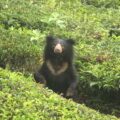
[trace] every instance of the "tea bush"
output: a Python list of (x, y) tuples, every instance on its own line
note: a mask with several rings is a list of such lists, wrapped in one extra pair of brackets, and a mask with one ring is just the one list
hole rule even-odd
[[(37, 62), (42, 55), (39, 54), (40, 51), (43, 51), (42, 47), (44, 44), (44, 42), (41, 42), (43, 41), (45, 36), (43, 33), (41, 36), (38, 30), (29, 30), (25, 28), (21, 29), (22, 28), (16, 29), (13, 28), (15, 27), (10, 27), (7, 31), (5, 28), (4, 30), (2, 26), (0, 28), (0, 36), (2, 36), (2, 41), (0, 43), (0, 60), (1, 66), (7, 65), (11, 65), (9, 67), (11, 66), (11, 69), (18, 69), (22, 68), (26, 70), (33, 70), (33, 69), (36, 63), (37, 66), (39, 62)], [(42, 41), (40, 42), (38, 41), (39, 38)], [(29, 65), (29, 69), (28, 67)]]
[[(86, 84), (90, 86), (96, 86), (100, 88), (104, 88), (108, 90), (112, 89), (115, 90), (120, 90), (120, 76), (119, 72), (120, 68), (120, 46), (119, 48), (120, 42), (120, 38), (119, 34), (120, 30), (120, 16), (119, 1), (113, 1), (119, 6), (115, 9), (117, 7), (110, 8), (100, 7), (98, 8), (92, 5), (86, 5), (81, 2), (77, 0), (76, 1), (48, 0), (44, 1), (40, 0), (17, 0), (19, 1), (11, 0), (12, 1), (5, 0), (1, 0), (0, 3), (0, 24), (1, 22), (0, 31), (1, 40), (0, 45), (0, 60), (3, 67), (4, 64), (12, 69), (25, 70), (33, 71), (38, 64), (41, 59), (43, 51), (44, 43), (44, 37), (48, 34), (56, 35), (56, 36), (64, 38), (72, 38), (76, 40), (75, 53), (75, 62), (78, 71), (80, 84), (82, 83)], [(112, 1), (107, 1), (100, 1), (101, 6), (103, 3), (105, 7), (108, 2), (112, 7)], [(95, 1), (93, 2), (97, 2), (99, 1)]]
[(25, 77), (19, 72), (12, 72), (0, 68), (0, 119), (2, 120), (6, 120), (10, 119), (15, 120), (28, 120), (26, 119), (35, 120), (40, 120), (38, 119), (44, 120), (48, 119), (53, 120), (53, 119), (57, 120), (61, 119), (70, 120), (68, 119), (77, 120), (104, 120), (117, 120), (117, 118), (113, 116), (100, 114), (100, 113), (88, 108), (84, 105), (75, 103), (71, 100), (67, 100), (50, 91), (48, 91), (47, 87), (46, 89), (42, 86), (32, 81), (32, 77), (31, 76), (27, 77)]
[(96, 7), (100, 7), (113, 8), (119, 8), (120, 5), (120, 1), (118, 0), (82, 0), (80, 1), (84, 4), (90, 5), (94, 5)]

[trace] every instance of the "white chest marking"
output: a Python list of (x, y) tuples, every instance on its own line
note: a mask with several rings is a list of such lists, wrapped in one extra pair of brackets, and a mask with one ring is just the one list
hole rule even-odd
[(46, 62), (48, 67), (52, 74), (57, 75), (61, 74), (61, 73), (65, 72), (68, 67), (68, 63), (66, 62), (65, 62), (62, 64), (60, 69), (56, 71), (53, 66), (51, 62), (49, 61)]

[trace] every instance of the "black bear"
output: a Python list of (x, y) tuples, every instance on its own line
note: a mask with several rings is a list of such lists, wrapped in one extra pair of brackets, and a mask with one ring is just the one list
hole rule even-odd
[(62, 93), (64, 97), (69, 98), (69, 97), (73, 97), (75, 88), (76, 88), (77, 82), (77, 78), (75, 66), (73, 64), (73, 50), (74, 40), (70, 39), (65, 40), (57, 38), (51, 36), (47, 36), (46, 39), (46, 45), (44, 51), (44, 61), (41, 67), (35, 72), (34, 77), (36, 81), (37, 82), (44, 83), (47, 87), (51, 89), (55, 92), (60, 94)]

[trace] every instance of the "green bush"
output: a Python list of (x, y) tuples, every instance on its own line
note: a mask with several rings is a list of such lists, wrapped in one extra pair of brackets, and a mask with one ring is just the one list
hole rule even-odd
[[(108, 89), (108, 90), (113, 89), (119, 90), (120, 86), (120, 73), (119, 75), (120, 67), (119, 55), (120, 49), (119, 47), (120, 37), (114, 37), (114, 38), (110, 40), (110, 39), (98, 42), (94, 44), (94, 43), (91, 45), (87, 45), (79, 43), (76, 47), (76, 55), (81, 57), (76, 58), (76, 60), (75, 61), (78, 66), (80, 79), (81, 83), (87, 83), (91, 86), (98, 86), (99, 88), (103, 88), (101, 87)], [(84, 51), (82, 52), (77, 52), (79, 51)], [(94, 80), (93, 78), (94, 76)]]
[(120, 1), (118, 0), (81, 0), (81, 2), (88, 5), (92, 5), (96, 7), (100, 7), (113, 8), (119, 8), (120, 5)]
[[(43, 33), (42, 36), (38, 30), (29, 30), (25, 28), (21, 29), (22, 28), (16, 29), (13, 28), (15, 27), (11, 27), (7, 30), (2, 27), (0, 27), (0, 34), (2, 41), (0, 43), (0, 63), (3, 64), (10, 65), (9, 67), (20, 70), (20, 68), (24, 70), (33, 70), (34, 66), (39, 64), (39, 59), (43, 56), (38, 52), (43, 51), (44, 40), (45, 35)], [(29, 65), (29, 69), (28, 67)]]
[(63, 17), (61, 17), (58, 13), (54, 13), (53, 11), (56, 4), (56, 1), (52, 0), (53, 1), (49, 0), (45, 2), (41, 0), (36, 0), (32, 1), (28, 0), (17, 1), (13, 0), (10, 1), (6, 0), (2, 0), (0, 3), (1, 3), (1, 7), (0, 20), (1, 24), (4, 24), (5, 26), (5, 28), (10, 28), (8, 27), (13, 26), (17, 28), (22, 27), (26, 27), (30, 29), (38, 29), (42, 31), (43, 31), (52, 27), (63, 27), (64, 25), (63, 20), (62, 22)]
[[(0, 31), (1, 40), (0, 45), (0, 62), (7, 65), (9, 67), (14, 69), (25, 70), (33, 71), (36, 67), (41, 59), (43, 53), (44, 41), (44, 37), (48, 34), (56, 35), (56, 36), (64, 38), (72, 38), (76, 40), (75, 53), (75, 63), (77, 67), (80, 81), (80, 85), (82, 83), (88, 84), (90, 86), (96, 86), (100, 88), (112, 89), (119, 90), (120, 86), (120, 76), (119, 72), (120, 68), (120, 63), (119, 59), (120, 55), (120, 46), (119, 48), (120, 38), (119, 33), (115, 34), (114, 32), (111, 36), (109, 34), (112, 29), (116, 29), (117, 32), (120, 29), (119, 24), (120, 14), (119, 9), (101, 7), (102, 8), (97, 8), (93, 6), (84, 5), (80, 2), (78, 0), (74, 1), (50, 0), (45, 1), (41, 0), (33, 0), (35, 1), (27, 0), (17, 0), (19, 1), (11, 0), (12, 1), (4, 0), (0, 0), (0, 7), (1, 10), (0, 15), (0, 24), (1, 22)], [(106, 4), (111, 1), (108, 1), (101, 4)]]
[(36, 84), (32, 81), (32, 77), (30, 76), (26, 78), (19, 72), (17, 73), (6, 70), (0, 68), (0, 119), (2, 120), (6, 120), (10, 119), (15, 120), (29, 120), (27, 119), (34, 120), (40, 120), (38, 119), (45, 120), (49, 119), (52, 120), (60, 120), (58, 119), (67, 120), (71, 119), (74, 120), (74, 119), (81, 120), (117, 120), (117, 118), (113, 116), (106, 115), (106, 116), (86, 107), (85, 105), (74, 103), (73, 101), (64, 99), (56, 94), (54, 94), (51, 90), (43, 88), (42, 85), (38, 84)]

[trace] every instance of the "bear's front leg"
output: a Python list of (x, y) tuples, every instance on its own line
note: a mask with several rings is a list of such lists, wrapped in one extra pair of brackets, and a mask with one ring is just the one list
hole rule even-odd
[(36, 82), (39, 83), (46, 85), (46, 81), (44, 76), (38, 72), (36, 72), (35, 74), (34, 72), (34, 77)]
[(71, 84), (67, 90), (65, 97), (66, 95), (66, 98), (72, 98), (74, 95), (75, 90), (76, 86), (76, 82), (75, 82), (71, 83)]
[(72, 69), (70, 74), (71, 76), (71, 82), (66, 92), (66, 98), (71, 98), (75, 95), (75, 91), (78, 81), (78, 75), (77, 77), (75, 66), (73, 64)]

